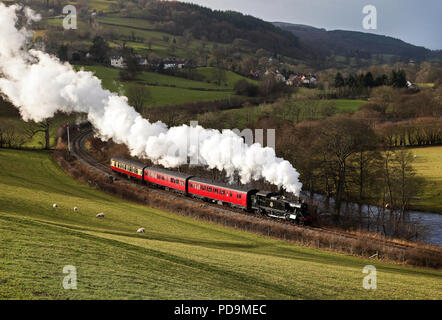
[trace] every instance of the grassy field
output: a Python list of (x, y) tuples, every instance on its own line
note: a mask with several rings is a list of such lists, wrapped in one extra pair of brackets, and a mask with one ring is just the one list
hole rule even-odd
[[(137, 83), (145, 84), (151, 92), (151, 98), (146, 103), (147, 106), (157, 106), (174, 105), (202, 101), (211, 101), (230, 98), (235, 96), (234, 91), (217, 91), (197, 90), (198, 88), (207, 89), (215, 89), (220, 88), (213, 84), (181, 78), (163, 75), (147, 72), (143, 72), (138, 77)], [(86, 70), (94, 72), (97, 77), (101, 79), (104, 87), (110, 91), (126, 94), (128, 88), (136, 82), (123, 82), (119, 81), (119, 69), (101, 66), (77, 66), (76, 69), (83, 68)]]
[(367, 103), (367, 101), (363, 100), (355, 100), (343, 99), (339, 99), (337, 100), (333, 100), (336, 104), (337, 109), (337, 113), (354, 112), (358, 111), (361, 106)]
[[(107, 14), (97, 18), (100, 28), (108, 31), (112, 31), (117, 36), (117, 40), (110, 42), (110, 47), (126, 45), (132, 47), (136, 53), (146, 55), (153, 53), (163, 58), (170, 57), (169, 47), (171, 43), (175, 43), (176, 49), (174, 55), (181, 58), (188, 58), (188, 49), (192, 49), (196, 50), (202, 48), (203, 41), (193, 39), (190, 43), (184, 45), (183, 37), (174, 35), (160, 31), (154, 29), (153, 23), (144, 19), (130, 18), (123, 17), (118, 14)], [(63, 16), (58, 16), (45, 19), (40, 25), (45, 28), (51, 27), (54, 28), (62, 28)], [(89, 22), (85, 20), (79, 20), (77, 26), (79, 31), (85, 32), (91, 29)], [(97, 1), (88, 4), (93, 9), (101, 10), (107, 4), (103, 3), (99, 6), (95, 5), (101, 1)], [(211, 50), (215, 44), (214, 42), (206, 41), (204, 44), (205, 48)], [(39, 35), (42, 36), (45, 32), (40, 30)], [(227, 46), (224, 44), (216, 44), (221, 47)], [(151, 47), (147, 44), (148, 40), (151, 42)], [(85, 40), (82, 44), (88, 44)]]
[[(208, 121), (217, 121), (228, 128), (244, 128), (250, 124), (255, 125), (263, 117), (269, 117), (275, 119), (296, 121), (294, 114), (290, 114), (287, 105), (282, 105), (282, 109), (276, 108), (281, 104), (275, 103), (277, 104), (264, 104), (254, 107), (213, 112), (205, 114), (199, 116), (199, 121), (203, 122)], [(325, 117), (318, 111), (314, 114), (314, 110), (320, 110), (321, 106), (328, 104), (334, 104), (336, 107), (336, 113), (353, 112), (357, 111), (366, 101), (360, 100), (338, 99), (340, 100), (305, 100), (294, 102), (300, 107), (299, 119), (300, 121), (308, 119), (317, 119)], [(301, 88), (301, 94), (306, 95), (310, 94), (309, 89)]]
[(420, 195), (420, 199), (413, 201), (412, 205), (413, 209), (424, 211), (434, 212), (442, 214), (442, 146), (436, 147), (429, 147), (412, 149), (413, 154), (417, 156), (414, 165), (417, 176), (421, 177), (425, 179), (425, 183), (422, 194)]
[[(202, 222), (122, 201), (80, 184), (70, 178), (54, 164), (47, 152), (12, 151), (0, 149), (0, 286), (0, 299), (27, 299), (90, 299), (94, 298), (111, 299), (349, 299), (442, 299), (442, 272), (409, 268), (296, 246), (292, 244)], [(378, 289), (373, 292), (362, 289), (362, 267), (374, 263), (378, 272)], [(64, 265), (76, 266), (78, 274), (78, 290), (69, 291), (62, 289)], [(147, 229), (145, 236), (134, 233), (140, 226)], [(105, 218), (101, 220), (94, 217), (99, 212), (105, 212)], [(56, 211), (51, 207), (55, 201), (60, 207)], [(80, 211), (76, 213), (71, 209), (79, 205)]]
[[(87, 4), (91, 10), (95, 10), (100, 11), (107, 12), (111, 11), (111, 5), (114, 4), (118, 4), (118, 1), (114, 0), (87, 0)], [(48, 1), (44, 0), (32, 0), (32, 3), (35, 4), (46, 5)], [(62, 1), (63, 5), (65, 3), (74, 5), (74, 7), (77, 3), (77, 1)], [(18, 1), (8, 0), (2, 0), (2, 2), (9, 3), (17, 2)]]
[[(226, 71), (226, 80), (223, 85), (224, 88), (233, 88), (238, 81), (241, 80), (245, 79), (252, 83), (259, 86), (259, 82), (254, 80), (247, 79), (243, 77), (242, 76), (230, 71)], [(197, 68), (197, 72), (202, 75), (207, 79), (212, 79), (214, 71), (214, 67), (205, 67), (201, 68)]]

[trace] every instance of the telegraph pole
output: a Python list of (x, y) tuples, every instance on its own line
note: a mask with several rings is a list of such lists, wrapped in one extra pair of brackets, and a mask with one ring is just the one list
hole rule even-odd
[(64, 126), (67, 130), (67, 135), (68, 145), (68, 149), (69, 153), (71, 152), (70, 139), (69, 124), (65, 124)]
[(70, 129), (69, 131), (70, 128), (68, 123), (67, 127), (67, 131), (68, 145), (68, 149), (69, 153), (71, 152), (70, 139), (70, 131), (69, 133)]

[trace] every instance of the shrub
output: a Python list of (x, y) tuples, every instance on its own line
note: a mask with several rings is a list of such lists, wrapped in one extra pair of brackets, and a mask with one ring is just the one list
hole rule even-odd
[(244, 79), (240, 79), (242, 80), (237, 81), (234, 87), (235, 92), (239, 95), (242, 95), (250, 97), (255, 97), (258, 95), (259, 91), (259, 87), (250, 82)]

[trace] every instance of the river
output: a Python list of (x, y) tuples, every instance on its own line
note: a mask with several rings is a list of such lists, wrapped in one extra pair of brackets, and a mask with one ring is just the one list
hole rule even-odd
[[(426, 238), (420, 240), (433, 245), (442, 246), (442, 215), (437, 213), (424, 212), (416, 211), (408, 211), (408, 217), (411, 222), (418, 224), (421, 228), (425, 230)], [(314, 202), (322, 212), (332, 210), (334, 203), (334, 199), (330, 197), (330, 209), (326, 211), (325, 205), (325, 201), (326, 197), (324, 195), (314, 194)], [(362, 208), (362, 212), (367, 216), (369, 211), (371, 215), (377, 215), (380, 209), (379, 207), (364, 205)], [(343, 201), (341, 209), (343, 215), (347, 207), (352, 206), (356, 207), (358, 205), (351, 203), (347, 204)], [(308, 197), (307, 191), (305, 194), (306, 198)]]

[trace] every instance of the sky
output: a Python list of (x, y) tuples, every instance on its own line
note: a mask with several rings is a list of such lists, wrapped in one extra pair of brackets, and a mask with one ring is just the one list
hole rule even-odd
[[(270, 21), (286, 22), (300, 24), (304, 24), (329, 30), (349, 30), (367, 32), (395, 37), (415, 45), (422, 46), (435, 50), (442, 49), (442, 0), (271, 0), (179, 0), (181, 1), (194, 3), (215, 9), (237, 11)], [(362, 9), (367, 5), (372, 5), (376, 7), (377, 15), (377, 30), (364, 30), (362, 22), (365, 16)]]

